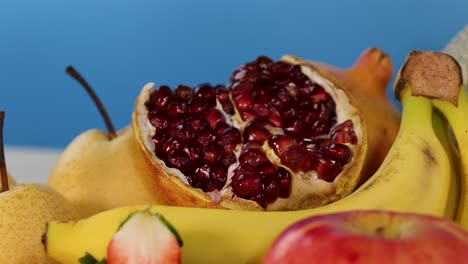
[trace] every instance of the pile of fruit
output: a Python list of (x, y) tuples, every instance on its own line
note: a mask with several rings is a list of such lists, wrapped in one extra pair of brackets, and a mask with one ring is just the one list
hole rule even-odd
[(389, 57), (379, 49), (372, 48), (365, 51), (351, 68), (345, 70), (287, 55), (278, 61), (262, 56), (237, 68), (231, 75), (228, 83), (223, 85), (201, 84), (194, 87), (146, 84), (136, 99), (131, 125), (119, 131), (115, 130), (103, 106), (90, 86), (77, 71), (70, 67), (66, 71), (82, 85), (94, 100), (106, 123), (108, 131), (89, 130), (75, 138), (65, 150), (55, 166), (46, 185), (15, 185), (8, 177), (3, 153), (1, 159), (2, 190), (0, 204), (6, 212), (0, 218), (0, 228), (5, 237), (0, 244), (0, 263), (210, 263), (464, 263), (468, 249), (468, 194), (467, 190), (468, 168), (468, 100), (460, 66), (454, 58), (444, 53), (428, 51), (412, 51), (398, 73), (394, 86), (394, 95), (402, 104), (401, 114), (387, 97), (385, 89), (393, 74), (393, 67)]

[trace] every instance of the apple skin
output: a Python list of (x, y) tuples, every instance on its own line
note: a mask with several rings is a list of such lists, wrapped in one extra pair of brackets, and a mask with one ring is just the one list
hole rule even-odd
[(285, 263), (289, 264), (308, 263), (334, 264), (349, 263), (373, 263), (384, 264), (423, 263), (427, 264), (442, 263), (468, 263), (468, 232), (453, 222), (446, 219), (425, 215), (377, 210), (358, 210), (310, 217), (293, 224), (284, 230), (275, 240), (268, 250), (263, 259), (263, 264)]

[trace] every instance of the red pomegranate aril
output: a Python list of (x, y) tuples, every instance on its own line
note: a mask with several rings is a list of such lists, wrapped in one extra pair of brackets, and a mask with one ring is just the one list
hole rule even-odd
[(187, 109), (187, 104), (179, 99), (178, 100), (172, 99), (167, 104), (167, 112), (169, 117), (173, 117), (177, 115), (184, 114), (186, 113)]
[(290, 81), (291, 76), (290, 71), (290, 65), (280, 62), (276, 62), (272, 67), (272, 71), (274, 72), (273, 77), (277, 84), (281, 85), (285, 85), (289, 83)]
[(301, 137), (303, 132), (306, 128), (306, 126), (302, 120), (300, 119), (291, 119), (289, 120), (284, 122), (284, 126), (283, 129), (286, 135), (288, 135), (295, 138)]
[(274, 178), (276, 175), (277, 171), (277, 167), (271, 163), (267, 162), (261, 163), (257, 170), (262, 179), (269, 178)]
[(352, 154), (352, 153), (349, 147), (345, 145), (341, 144), (331, 144), (325, 148), (325, 152), (330, 154), (336, 157), (341, 163), (342, 164), (344, 164), (348, 163), (351, 158)]
[(210, 179), (211, 169), (211, 168), (209, 165), (205, 164), (195, 169), (192, 179), (192, 181), (196, 182), (200, 184), (200, 186), (206, 186), (206, 185)]
[(157, 110), (161, 110), (165, 109), (169, 100), (169, 99), (173, 94), (173, 92), (170, 87), (166, 86), (167, 85), (163, 85), (159, 87), (150, 95), (150, 99), (148, 103), (148, 106)]
[(191, 144), (183, 149), (188, 155), (189, 159), (193, 162), (195, 162), (200, 159), (203, 155), (202, 154), (202, 149), (196, 145), (195, 144)]
[(253, 103), (251, 106), (251, 108), (258, 118), (263, 119), (264, 119), (269, 116), (270, 113), (269, 108), (267, 103)]
[(264, 126), (263, 124), (257, 121), (251, 121), (249, 122), (248, 122), (244, 129), (243, 136), (243, 140), (248, 142), (252, 142), (260, 144), (260, 145), (264, 143), (264, 141), (268, 139), (268, 138), (271, 134)]
[(324, 90), (324, 88), (318, 85), (316, 85), (312, 94), (310, 97), (311, 101), (314, 103), (324, 103), (329, 101), (332, 99), (330, 95)]
[(217, 164), (220, 160), (223, 154), (223, 150), (218, 145), (214, 144), (210, 144), (203, 149), (203, 157), (205, 161), (209, 164)]
[(188, 102), (188, 112), (191, 113), (201, 113), (205, 111), (208, 107), (208, 105), (205, 99), (204, 98), (196, 97), (192, 97)]
[(156, 110), (152, 110), (154, 111), (149, 112), (149, 118), (150, 122), (156, 129), (160, 130), (164, 130), (168, 128), (169, 126), (169, 122), (165, 116), (163, 112)]
[(221, 167), (214, 167), (211, 171), (211, 176), (210, 174), (211, 179), (224, 183), (226, 182), (227, 178), (227, 168)]
[(174, 93), (176, 96), (184, 101), (188, 101), (193, 95), (193, 89), (187, 86), (183, 85), (177, 85), (174, 91)]
[(263, 185), (264, 189), (263, 194), (266, 204), (274, 202), (279, 196), (279, 187), (275, 180), (272, 178), (267, 178), (269, 179), (265, 179)]
[(205, 129), (203, 128), (199, 130), (196, 137), (196, 141), (199, 145), (200, 147), (204, 147), (212, 143), (216, 142), (217, 139), (215, 135), (208, 129)]
[(262, 189), (262, 184), (260, 178), (253, 174), (248, 174), (240, 172), (241, 173), (234, 174), (233, 178), (232, 179), (232, 187), (235, 194), (241, 198), (250, 199), (254, 197), (260, 193)]
[(265, 154), (262, 150), (253, 148), (251, 148), (242, 152), (240, 156), (239, 157), (239, 162), (242, 164), (247, 164), (251, 166), (256, 167), (263, 163), (263, 162), (267, 162), (268, 160)]
[(247, 121), (255, 120), (256, 116), (254, 112), (251, 110), (245, 110), (247, 111), (243, 111), (239, 114), (241, 114), (241, 117), (243, 120), (249, 122)]
[(279, 187), (279, 197), (282, 198), (288, 198), (290, 194), (291, 190), (291, 182), (292, 178), (290, 172), (284, 168), (280, 167), (277, 172), (278, 176), (277, 182)]
[(232, 164), (236, 162), (237, 158), (234, 153), (226, 153), (226, 151), (224, 152), (225, 154), (222, 159), (222, 164), (227, 167), (228, 167)]
[(200, 129), (209, 127), (209, 125), (205, 118), (202, 117), (197, 115), (193, 115), (189, 117), (188, 117), (186, 121), (186, 124), (195, 132), (199, 131)]
[(265, 193), (261, 192), (259, 193), (254, 197), (250, 199), (254, 201), (262, 207), (265, 208), (267, 207), (267, 205), (264, 194)]
[(285, 109), (283, 110), (282, 117), (283, 120), (288, 121), (294, 119), (296, 119), (298, 115), (298, 110), (295, 105), (290, 105)]
[(255, 60), (255, 64), (256, 64), (258, 68), (263, 69), (267, 69), (273, 65), (273, 61), (269, 58), (266, 56), (260, 56)]
[(351, 120), (346, 120), (346, 121), (340, 124), (333, 128), (331, 132), (333, 133), (342, 132), (352, 132), (354, 128), (353, 124)]
[(212, 129), (216, 129), (219, 124), (225, 122), (225, 118), (221, 112), (214, 108), (211, 108), (204, 113), (205, 117), (209, 124)]
[(312, 124), (311, 131), (314, 133), (312, 134), (317, 136), (321, 135), (324, 135), (328, 133), (330, 125), (329, 127), (329, 125), (326, 121), (318, 119)]
[(282, 123), (281, 118), (278, 112), (276, 111), (272, 111), (269, 116), (268, 119), (268, 123), (272, 124), (275, 127), (282, 127)]
[(271, 78), (271, 74), (270, 73), (266, 73), (263, 77), (256, 79), (255, 82), (254, 87), (255, 85), (255, 90), (259, 90), (263, 91), (259, 96), (261, 97), (267, 95), (266, 90), (274, 89), (276, 84), (275, 83)]
[(300, 171), (305, 172), (313, 169), (313, 164), (312, 157), (305, 147), (298, 145), (292, 145), (284, 151), (280, 157), (282, 163), (295, 172), (299, 172)]
[(209, 84), (200, 84), (194, 88), (194, 92), (196, 97), (200, 97), (205, 99), (208, 105), (208, 107), (214, 107), (216, 104), (216, 92), (214, 88)]
[(323, 139), (315, 139), (305, 138), (298, 144), (306, 148), (310, 153), (314, 153), (321, 150), (322, 149)]
[(274, 151), (278, 157), (282, 156), (284, 151), (285, 151), (290, 147), (296, 144), (295, 139), (291, 137), (286, 135), (273, 135), (268, 141), (269, 145)]
[(314, 158), (315, 167), (315, 171), (317, 172), (319, 178), (326, 181), (331, 182), (332, 182), (342, 169), (342, 165), (337, 158), (330, 154), (326, 153), (320, 153), (322, 154), (317, 154)]
[(350, 131), (352, 132), (341, 132), (333, 134), (332, 138), (333, 142), (338, 143), (346, 143), (357, 144), (357, 137), (354, 131)]
[(173, 149), (167, 152), (167, 154), (166, 161), (169, 167), (176, 168), (182, 170), (190, 166), (190, 161), (187, 154), (183, 151), (178, 149)]
[(184, 143), (186, 143), (192, 140), (194, 136), (194, 134), (186, 124), (181, 124), (169, 130), (168, 134), (171, 137), (179, 139)]
[(167, 153), (173, 150), (182, 150), (184, 146), (183, 142), (180, 139), (176, 138), (169, 138), (163, 143), (163, 147), (162, 150)]
[(252, 98), (251, 95), (239, 95), (235, 97), (236, 108), (240, 111), (242, 111), (249, 110), (252, 102)]
[(236, 147), (241, 141), (240, 133), (238, 129), (234, 127), (230, 127), (224, 131), (220, 136), (220, 144), (224, 147), (225, 151), (231, 152), (235, 150)]

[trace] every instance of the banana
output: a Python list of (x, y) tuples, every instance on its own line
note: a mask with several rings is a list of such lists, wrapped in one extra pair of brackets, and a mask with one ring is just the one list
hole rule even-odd
[[(383, 163), (373, 176), (352, 194), (334, 203), (318, 208), (297, 211), (277, 212), (263, 212), (175, 207), (156, 205), (151, 207), (151, 211), (160, 213), (174, 225), (184, 241), (182, 252), (183, 263), (258, 263), (264, 253), (279, 233), (294, 222), (310, 216), (335, 212), (363, 209), (379, 209), (423, 213), (438, 216), (446, 216), (451, 178), (450, 164), (446, 153), (432, 128), (432, 118), (433, 108), (429, 99), (412, 95), (408, 86), (401, 94), (403, 108), (401, 126), (397, 137)], [(88, 252), (98, 259), (105, 257), (107, 245), (120, 224), (130, 213), (139, 210), (144, 210), (148, 206), (138, 206), (134, 207), (123, 207), (106, 211), (76, 222), (50, 222), (45, 233), (45, 247), (49, 256), (62, 263), (78, 263), (78, 259)]]
[[(406, 65), (410, 65), (407, 70), (404, 66), (399, 78), (401, 86), (406, 85), (411, 85), (418, 88), (412, 91), (413, 94), (430, 99), (434, 107), (443, 114), (450, 125), (456, 140), (456, 146), (453, 146), (452, 142), (446, 142), (448, 146), (453, 149), (458, 147), (459, 153), (454, 152), (453, 160), (458, 159), (458, 164), (454, 162), (454, 166), (460, 166), (460, 175), (458, 209), (456, 214), (455, 221), (462, 225), (464, 228), (468, 229), (468, 100), (466, 88), (463, 85), (463, 80), (461, 68), (458, 62), (451, 56), (445, 53), (429, 51), (413, 51), (409, 54)], [(396, 89), (396, 95), (398, 98), (398, 89)]]

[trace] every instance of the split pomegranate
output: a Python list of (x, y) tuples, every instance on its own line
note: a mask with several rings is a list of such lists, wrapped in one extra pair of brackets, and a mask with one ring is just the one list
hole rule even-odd
[(164, 85), (154, 88), (152, 83), (145, 86), (138, 97), (134, 114), (134, 128), (149, 166), (155, 170), (154, 180), (169, 204), (186, 206), (217, 207), (240, 209), (291, 210), (319, 206), (336, 200), (350, 193), (356, 186), (360, 178), (360, 172), (367, 148), (366, 128), (352, 98), (347, 92), (311, 66), (297, 62), (288, 64), (288, 58), (275, 62), (264, 55), (235, 69), (227, 86), (221, 85), (201, 84), (192, 88), (182, 85), (172, 88)]

